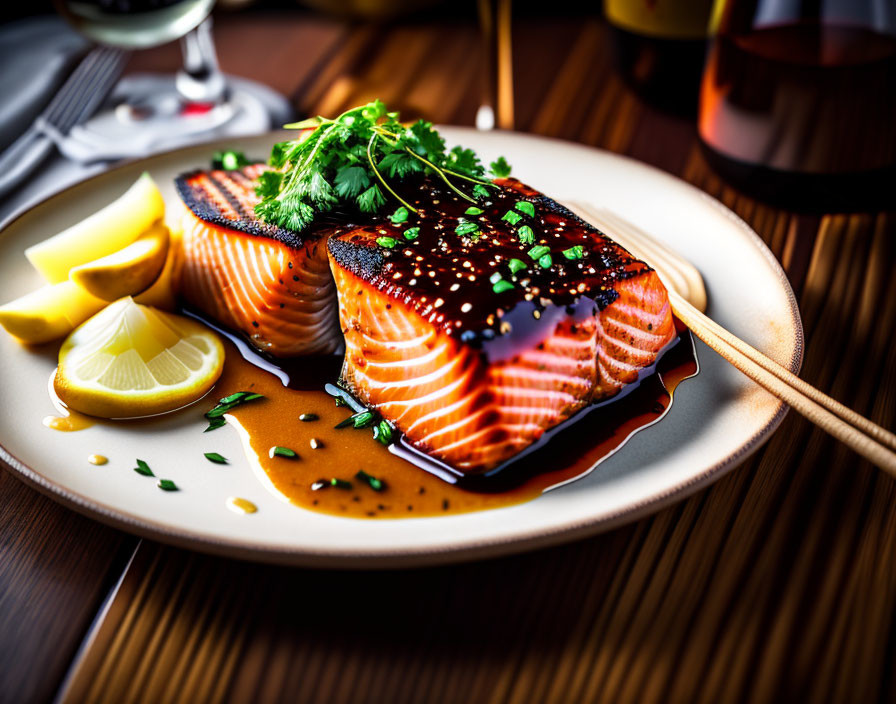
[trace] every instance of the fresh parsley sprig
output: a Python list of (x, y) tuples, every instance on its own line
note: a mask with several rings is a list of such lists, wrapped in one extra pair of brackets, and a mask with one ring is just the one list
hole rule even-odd
[[(489, 194), (489, 173), (472, 150), (456, 146), (448, 151), (444, 140), (428, 121), (421, 120), (409, 125), (401, 124), (398, 112), (389, 112), (381, 100), (350, 109), (334, 119), (318, 117), (284, 126), (304, 131), (300, 138), (275, 144), (269, 162), (273, 169), (261, 174), (256, 192), (261, 199), (254, 210), (262, 220), (292, 230), (300, 230), (309, 225), (317, 214), (340, 208), (372, 214), (382, 211), (389, 195), (410, 212), (417, 213), (416, 209), (399, 196), (390, 184), (418, 174), (432, 173), (463, 198), (472, 202)], [(505, 159), (501, 157), (490, 165), (492, 176), (506, 177), (511, 169)], [(470, 195), (459, 187), (460, 181), (474, 184)]]

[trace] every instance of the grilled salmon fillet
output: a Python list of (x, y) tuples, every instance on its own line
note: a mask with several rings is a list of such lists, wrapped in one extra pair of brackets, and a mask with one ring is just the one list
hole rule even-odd
[(193, 172), (177, 179), (177, 188), (189, 210), (185, 223), (182, 293), (187, 302), (231, 329), (244, 333), (260, 350), (281, 357), (333, 352), (346, 344), (341, 384), (403, 433), (407, 443), (467, 475), (482, 474), (495, 469), (587, 405), (610, 398), (647, 374), (677, 335), (666, 291), (653, 269), (551, 199), (511, 178), (497, 181), (497, 189), (471, 212), (471, 204), (437, 182), (426, 180), (402, 194), (419, 209), (412, 222), (396, 225), (387, 216), (365, 217), (366, 225), (321, 224), (299, 234), (259, 222), (254, 215), (254, 182), (264, 165), (254, 165), (238, 171)]
[(258, 199), (254, 192), (256, 179), (265, 166), (253, 165), (234, 171), (198, 171), (176, 178), (176, 187), (187, 208), (184, 218), (184, 262), (180, 292), (186, 302), (232, 330), (242, 333), (260, 350), (278, 357), (333, 353), (343, 345), (336, 310), (336, 299), (325, 246), (326, 232), (302, 235), (258, 221), (253, 210)]
[[(346, 349), (341, 384), (395, 425), (414, 447), (466, 474), (486, 473), (502, 464), (585, 406), (617, 394), (647, 371), (677, 335), (666, 290), (653, 270), (559, 204), (514, 180), (507, 179), (476, 216), (466, 214), (470, 204), (443, 188), (433, 187), (413, 203), (421, 209), (412, 222), (421, 229), (414, 240), (404, 238), (405, 225), (395, 226), (388, 220), (333, 235), (328, 243)], [(472, 236), (457, 235), (458, 224), (476, 222), (479, 232)], [(534, 241), (522, 242), (519, 228), (526, 224), (533, 229)], [(522, 218), (518, 203), (531, 203), (534, 217)], [(531, 248), (536, 242), (550, 250), (550, 260)], [(379, 244), (391, 236), (397, 243), (392, 249)]]

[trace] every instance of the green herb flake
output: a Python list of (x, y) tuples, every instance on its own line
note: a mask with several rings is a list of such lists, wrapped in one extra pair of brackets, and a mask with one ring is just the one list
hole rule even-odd
[(376, 243), (385, 248), (391, 249), (395, 247), (398, 241), (394, 238), (389, 236), (381, 236), (376, 239)]
[(319, 416), (314, 413), (303, 413), (299, 416), (299, 420), (303, 422), (311, 422), (319, 420)]
[(207, 428), (202, 432), (209, 432), (219, 428), (226, 425), (226, 420), (222, 417), (216, 417), (209, 420), (209, 424)]
[(455, 233), (461, 236), (472, 236), (474, 233), (478, 235), (479, 229), (477, 223), (467, 222), (460, 222), (455, 229)]
[(535, 214), (535, 209), (533, 204), (528, 201), (518, 201), (515, 205), (515, 209), (533, 218)]
[(513, 210), (508, 210), (502, 218), (502, 220), (509, 222), (512, 225), (516, 225), (522, 220), (522, 216), (517, 212)]
[[(205, 414), (205, 417), (211, 421), (219, 418), (234, 408), (245, 403), (264, 398), (262, 394), (241, 391), (222, 398), (215, 407)], [(220, 427), (220, 425), (214, 425), (210, 424), (206, 431)]]
[(336, 478), (332, 478), (330, 481), (330, 485), (333, 487), (345, 490), (351, 490), (352, 486), (351, 482), (342, 479)]
[(552, 258), (550, 254), (545, 254), (538, 259), (538, 263), (541, 267), (546, 269), (552, 267)]
[(505, 178), (511, 174), (511, 167), (503, 156), (499, 156), (496, 160), (490, 163), (490, 170), (497, 178)]
[(373, 427), (373, 438), (382, 444), (387, 446), (392, 443), (393, 437), (393, 430), (391, 425), (385, 420), (382, 420)]
[(550, 249), (548, 246), (542, 245), (538, 245), (531, 248), (527, 253), (530, 258), (534, 260), (538, 260), (544, 255), (549, 253)]
[(521, 243), (526, 244), (534, 244), (535, 240), (534, 232), (532, 228), (528, 225), (523, 225), (518, 228), (517, 233), (518, 238)]
[(366, 484), (372, 489), (377, 492), (382, 492), (386, 487), (386, 482), (367, 473), (363, 470), (359, 470), (355, 476), (357, 479)]
[(174, 491), (178, 491), (179, 489), (175, 483), (171, 480), (167, 479), (160, 479), (157, 483), (157, 485), (161, 490), (169, 492)]
[(407, 222), (409, 216), (409, 212), (407, 208), (403, 206), (401, 206), (391, 215), (390, 219), (392, 223), (397, 225), (402, 223)]
[(144, 461), (140, 459), (136, 459), (136, 465), (137, 465), (134, 469), (135, 472), (144, 476), (155, 476), (148, 464)]
[(411, 241), (417, 239), (420, 231), (420, 227), (415, 226), (407, 229), (403, 232), (404, 239)]
[(218, 453), (214, 452), (208, 452), (203, 455), (210, 461), (217, 464), (228, 464), (228, 460), (224, 457)]
[(473, 194), (480, 198), (486, 198), (490, 196), (490, 192), (483, 186), (479, 184), (476, 184), (473, 189)]
[(480, 208), (475, 206), (471, 206), (465, 210), (465, 215), (472, 216), (482, 215), (484, 211)]
[(493, 286), (493, 293), (499, 294), (505, 292), (514, 288), (514, 284), (509, 281), (505, 280), (501, 280), (496, 282)]
[(512, 274), (515, 274), (522, 270), (527, 269), (527, 264), (521, 260), (516, 258), (513, 258), (508, 261), (508, 266)]
[(576, 245), (565, 250), (561, 253), (568, 259), (573, 260), (578, 260), (584, 258), (584, 249), (582, 245)]
[(249, 160), (242, 152), (234, 150), (222, 150), (214, 153), (212, 160), (212, 169), (235, 170), (250, 164)]
[(298, 454), (292, 449), (280, 446), (275, 446), (270, 449), (269, 454), (271, 458), (275, 457), (280, 457), (288, 459), (298, 459)]
[(363, 411), (352, 416), (352, 423), (355, 429), (362, 429), (371, 426), (376, 420), (376, 415), (370, 411)]

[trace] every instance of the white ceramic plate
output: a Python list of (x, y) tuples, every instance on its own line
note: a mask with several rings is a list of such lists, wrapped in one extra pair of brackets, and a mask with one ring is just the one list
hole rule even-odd
[[(418, 565), (497, 555), (572, 540), (635, 519), (694, 492), (734, 467), (765, 441), (783, 418), (784, 406), (698, 342), (701, 374), (679, 386), (670, 414), (654, 426), (643, 430), (587, 477), (518, 506), (448, 517), (366, 521), (319, 515), (288, 505), (267, 492), (245, 462), (235, 430), (217, 431), (213, 440), (181, 416), (62, 434), (42, 426), (42, 417), (55, 412), (47, 393), (47, 380), (55, 365), (55, 347), (35, 354), (0, 332), (0, 456), (28, 483), (80, 512), (129, 531), (168, 542), (232, 556), (307, 565), (356, 567)], [(802, 328), (792, 290), (772, 254), (746, 224), (719, 203), (674, 177), (627, 158), (569, 143), (510, 133), (485, 134), (466, 129), (444, 128), (448, 143), (472, 147), (488, 160), (504, 153), (513, 165), (515, 176), (559, 200), (582, 200), (610, 208), (665, 241), (696, 264), (706, 279), (711, 317), (795, 372), (802, 359)], [(0, 303), (36, 288), (41, 282), (22, 255), (26, 247), (56, 233), (113, 200), (146, 169), (154, 176), (171, 206), (177, 202), (171, 179), (180, 172), (207, 165), (215, 147), (232, 147), (264, 159), (278, 134), (189, 148), (139, 161), (86, 181), (49, 199), (14, 220), (0, 234)], [(173, 493), (158, 491), (130, 469), (138, 455), (174, 478), (183, 490)], [(233, 495), (247, 497), (259, 506), (258, 513), (244, 517), (227, 510), (224, 500)], [(233, 459), (231, 466), (212, 472), (198, 451), (218, 451)], [(85, 458), (95, 451), (109, 456), (109, 465), (90, 466)]]

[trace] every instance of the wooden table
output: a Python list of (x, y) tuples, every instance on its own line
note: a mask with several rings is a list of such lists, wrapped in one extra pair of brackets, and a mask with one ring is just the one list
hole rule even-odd
[[(26, 487), (7, 472), (0, 473), (0, 702), (45, 701), (57, 695), (67, 676), (67, 701), (502, 702), (893, 701), (896, 697), (896, 483), (793, 414), (762, 450), (710, 488), (645, 520), (564, 547), (479, 563), (414, 571), (352, 573), (277, 568), (211, 557), (141, 540), (81, 517)], [(782, 263), (799, 298), (808, 342), (802, 377), (891, 429), (896, 415), (896, 216), (884, 214), (801, 216), (755, 202), (722, 185), (701, 159), (692, 122), (666, 116), (646, 107), (625, 88), (610, 67), (607, 30), (597, 17), (523, 17), (516, 22), (517, 129), (581, 142), (630, 155), (683, 177), (724, 202), (755, 228)], [(407, 112), (445, 123), (472, 124), (479, 97), (480, 50), (474, 18), (424, 19), (384, 27), (356, 26), (285, 11), (221, 15), (216, 29), (224, 70), (263, 81), (292, 97), (299, 113), (329, 114), (377, 96)], [(132, 69), (175, 70), (179, 58), (175, 46), (136, 56)]]

